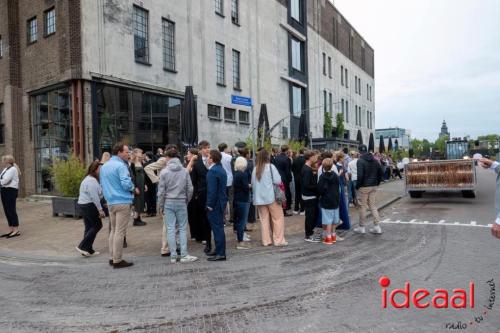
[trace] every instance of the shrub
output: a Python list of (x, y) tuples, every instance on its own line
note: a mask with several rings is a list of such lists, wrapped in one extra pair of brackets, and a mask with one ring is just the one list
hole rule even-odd
[(80, 184), (84, 178), (86, 174), (86, 170), (85, 168), (77, 157), (73, 155), (70, 159), (66, 160), (56, 160), (52, 168), (56, 189), (62, 196), (67, 197), (78, 197)]

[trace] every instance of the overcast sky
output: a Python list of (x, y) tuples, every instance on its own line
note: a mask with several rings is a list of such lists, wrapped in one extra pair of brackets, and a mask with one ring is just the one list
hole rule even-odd
[(474, 136), (500, 132), (500, 0), (334, 0), (335, 5), (375, 50), (375, 68), (376, 128), (397, 126), (411, 130), (413, 137), (436, 140), (444, 118), (453, 137), (469, 135)]

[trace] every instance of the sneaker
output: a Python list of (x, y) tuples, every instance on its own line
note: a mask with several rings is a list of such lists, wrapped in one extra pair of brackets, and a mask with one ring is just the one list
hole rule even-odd
[(203, 245), (206, 245), (207, 242), (204, 240), (201, 242)]
[(331, 236), (332, 244), (336, 243), (337, 239), (337, 235), (336, 234), (332, 234)]
[(251, 241), (251, 239), (250, 235), (249, 235), (245, 233), (244, 234), (243, 241), (247, 242)]
[(175, 257), (171, 257), (170, 259), (170, 263), (175, 264), (177, 262), (177, 258)]
[(333, 244), (332, 237), (330, 236), (323, 238), (322, 243), (324, 244), (331, 245)]
[(88, 257), (92, 255), (88, 252), (80, 249), (81, 248), (76, 247), (75, 248), (82, 256), (87, 257)]
[(302, 213), (301, 211), (299, 215), (301, 216), (305, 216), (305, 211), (302, 211)]
[(285, 242), (278, 244), (275, 245), (275, 247), (284, 247), (288, 246), (288, 242), (285, 241)]
[(382, 234), (382, 230), (380, 226), (379, 225), (375, 225), (375, 226), (369, 229), (369, 232), (373, 234)]
[(315, 237), (312, 235), (304, 239), (306, 242), (317, 243), (321, 242), (321, 240), (316, 237)]
[(181, 263), (188, 263), (193, 262), (198, 260), (198, 257), (193, 256), (189, 255), (187, 255), (183, 257), (180, 260)]
[(113, 266), (114, 269), (124, 268), (128, 267), (133, 266), (133, 263), (129, 262), (127, 262), (124, 260), (123, 260), (118, 263), (114, 263)]
[(236, 245), (236, 249), (239, 250), (249, 250), (250, 248), (250, 247), (246, 245), (242, 242), (240, 242)]
[(365, 227), (357, 226), (359, 227), (354, 228), (353, 231), (354, 233), (365, 234), (366, 232)]
[(134, 220), (133, 222), (133, 226), (145, 226), (147, 223), (141, 220)]
[(336, 237), (336, 241), (340, 241), (339, 242), (344, 240), (345, 239), (337, 234)]
[(92, 254), (91, 252), (91, 256), (95, 256), (100, 255), (100, 252), (96, 251), (95, 250)]
[(294, 216), (295, 215), (299, 215), (300, 213), (300, 211), (293, 211)]

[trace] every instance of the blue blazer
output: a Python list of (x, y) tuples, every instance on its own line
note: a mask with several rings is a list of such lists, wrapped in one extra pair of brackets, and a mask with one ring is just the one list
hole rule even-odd
[(224, 209), (228, 201), (226, 189), (227, 181), (227, 176), (225, 171), (220, 163), (219, 163), (212, 166), (209, 170), (206, 177), (207, 185), (207, 197), (206, 206), (215, 209)]

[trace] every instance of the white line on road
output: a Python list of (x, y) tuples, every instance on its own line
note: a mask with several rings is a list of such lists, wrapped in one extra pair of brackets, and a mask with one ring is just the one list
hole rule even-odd
[(476, 221), (472, 221), (469, 223), (461, 223), (459, 222), (447, 223), (443, 220), (442, 220), (438, 222), (420, 221), (414, 219), (410, 221), (403, 221), (399, 220), (395, 221), (391, 221), (389, 218), (385, 220), (380, 223), (395, 224), (402, 224), (423, 225), (428, 225), (455, 226), (476, 227), (491, 228), (492, 224), (484, 225), (479, 224), (478, 225)]

